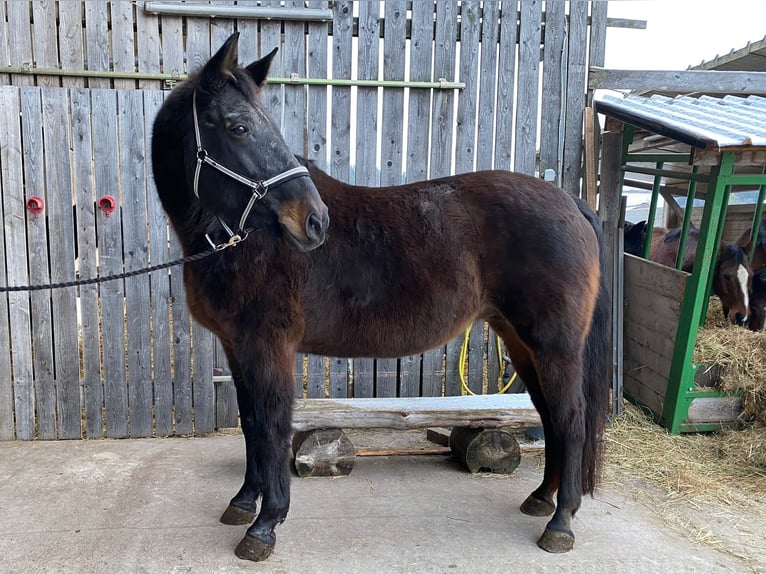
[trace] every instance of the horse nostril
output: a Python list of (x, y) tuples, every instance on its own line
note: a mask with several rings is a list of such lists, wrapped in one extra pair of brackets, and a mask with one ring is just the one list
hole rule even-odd
[(319, 240), (323, 237), (324, 229), (322, 220), (316, 212), (312, 212), (307, 217), (305, 225), (306, 234), (309, 239), (313, 241)]
[(744, 315), (741, 313), (736, 313), (735, 318), (737, 324), (740, 325), (744, 325), (747, 321), (748, 317)]

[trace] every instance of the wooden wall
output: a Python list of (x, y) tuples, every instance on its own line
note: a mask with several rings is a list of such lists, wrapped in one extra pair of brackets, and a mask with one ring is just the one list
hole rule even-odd
[(656, 413), (662, 414), (685, 287), (690, 274), (630, 255), (625, 253), (624, 260), (624, 393), (636, 401), (651, 408)]
[[(203, 64), (233, 31), (240, 31), (240, 59), (245, 64), (279, 46), (265, 100), (292, 147), (340, 179), (363, 184), (391, 184), (486, 168), (509, 169), (534, 174), (552, 168), (563, 188), (579, 194), (582, 118), (588, 65), (602, 65), (607, 3), (571, 0), (539, 1), (464, 0), (364, 2), (309, 0), (307, 7), (331, 9), (331, 21), (313, 22), (149, 15), (141, 2), (89, 0), (23, 2), (0, 0), (0, 156), (4, 234), (0, 257), (6, 286), (104, 275), (168, 261), (180, 254), (157, 203), (150, 175), (148, 140), (153, 118), (169, 86)], [(235, 397), (211, 335), (192, 321), (185, 309), (180, 267), (170, 271), (77, 288), (0, 296), (0, 301), (0, 384), (0, 439), (144, 436), (201, 433), (236, 424)], [(459, 339), (426, 354), (391, 360), (299, 357), (295, 366), (298, 391), (308, 397), (453, 395), (462, 393), (458, 376)], [(495, 340), (480, 323), (471, 331), (466, 383), (473, 392), (495, 392), (500, 369)], [(279, 81), (292, 76), (301, 79), (440, 81), (463, 82), (464, 88), (328, 86)], [(44, 198), (47, 208), (37, 220), (24, 206), (33, 195)], [(96, 207), (104, 195), (115, 196), (119, 208), (109, 218)], [(291, 0), (264, 3), (299, 8), (305, 3)], [(240, 0), (238, 6), (264, 4)]]

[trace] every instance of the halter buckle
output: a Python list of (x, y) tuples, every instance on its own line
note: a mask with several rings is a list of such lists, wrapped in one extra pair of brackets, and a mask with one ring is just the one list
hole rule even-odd
[(253, 196), (254, 194), (258, 200), (262, 199), (267, 194), (268, 190), (268, 186), (264, 185), (264, 181), (258, 181), (252, 189)]
[(237, 234), (232, 235), (227, 241), (223, 243), (217, 244), (212, 240), (209, 234), (206, 234), (205, 236), (208, 242), (215, 251), (221, 251), (233, 246), (235, 246), (243, 241), (247, 238), (248, 234), (246, 231), (242, 231), (243, 235)]

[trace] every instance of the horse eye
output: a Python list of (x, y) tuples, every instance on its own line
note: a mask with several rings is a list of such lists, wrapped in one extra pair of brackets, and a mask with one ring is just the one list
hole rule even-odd
[(229, 130), (235, 135), (240, 136), (244, 135), (248, 133), (248, 129), (244, 125), (238, 124), (234, 126)]

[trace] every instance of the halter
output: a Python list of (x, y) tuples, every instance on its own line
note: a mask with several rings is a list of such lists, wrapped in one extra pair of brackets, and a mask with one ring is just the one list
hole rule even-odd
[(234, 171), (215, 161), (202, 146), (198, 120), (195, 89), (193, 93), (193, 115), (196, 145), (196, 164), (193, 187), (194, 194), (199, 199), (198, 181), (202, 165), (207, 164), (222, 173), (249, 187), (251, 191), (251, 196), (240, 218), (237, 232), (233, 231), (220, 216), (217, 216), (222, 226), (229, 236), (227, 243), (215, 244), (207, 233), (206, 237), (211, 246), (219, 250), (236, 244), (244, 240), (247, 236), (249, 231), (244, 228), (247, 219), (256, 201), (264, 198), (270, 187), (284, 183), (298, 177), (309, 177), (309, 172), (306, 167), (300, 166), (289, 169), (265, 180), (253, 180)]

